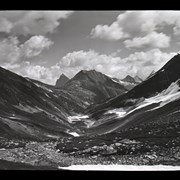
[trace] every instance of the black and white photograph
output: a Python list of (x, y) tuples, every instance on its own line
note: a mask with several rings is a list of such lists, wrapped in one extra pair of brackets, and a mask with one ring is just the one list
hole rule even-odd
[(0, 10), (0, 170), (38, 170), (75, 171), (180, 171), (180, 11), (175, 10), (39, 10)]

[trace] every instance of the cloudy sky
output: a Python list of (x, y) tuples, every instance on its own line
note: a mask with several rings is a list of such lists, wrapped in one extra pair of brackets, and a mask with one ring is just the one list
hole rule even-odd
[(123, 78), (128, 74), (133, 76), (138, 75), (142, 78), (147, 77), (152, 70), (157, 70), (161, 67), (172, 57), (180, 51), (180, 11), (0, 11), (0, 66), (10, 70), (21, 75), (42, 81), (49, 84), (55, 84), (56, 79), (63, 73), (71, 78), (82, 69), (88, 70), (93, 69), (114, 77)]

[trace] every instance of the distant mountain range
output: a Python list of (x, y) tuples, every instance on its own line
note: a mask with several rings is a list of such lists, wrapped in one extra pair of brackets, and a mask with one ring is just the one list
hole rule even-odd
[(135, 86), (143, 81), (141, 78), (136, 75), (137, 76), (133, 77), (129, 75), (128, 75), (123, 79), (113, 78), (111, 79), (118, 83), (124, 86), (128, 91), (135, 87)]

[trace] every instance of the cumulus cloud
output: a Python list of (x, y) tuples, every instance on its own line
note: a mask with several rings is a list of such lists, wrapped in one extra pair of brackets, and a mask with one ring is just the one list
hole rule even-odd
[(97, 38), (111, 40), (118, 40), (123, 39), (129, 37), (129, 35), (127, 33), (123, 32), (121, 27), (115, 22), (110, 26), (104, 25), (98, 25), (94, 28), (92, 29), (91, 34), (92, 38)]
[(26, 76), (31, 77), (33, 79), (43, 80), (46, 79), (46, 81), (51, 80), (52, 78), (52, 74), (50, 70), (48, 70), (50, 69), (40, 65), (30, 65), (30, 64), (27, 66), (23, 66), (25, 67), (21, 70), (21, 74), (25, 75)]
[(44, 35), (47, 33), (53, 33), (60, 24), (60, 20), (68, 18), (73, 12), (71, 11), (3, 11), (1, 12), (0, 13), (0, 32), (4, 32), (9, 33), (11, 32), (15, 34), (19, 34), (28, 35), (28, 34), (33, 35)]
[(158, 33), (154, 31), (152, 32), (147, 35), (143, 37), (136, 37), (131, 40), (125, 40), (124, 43), (127, 48), (133, 48), (131, 47), (140, 48), (147, 46), (148, 46), (156, 48), (165, 48), (169, 47), (171, 38), (163, 33)]
[(39, 55), (43, 50), (44, 50), (49, 48), (53, 43), (52, 41), (47, 38), (43, 36), (33, 36), (23, 44), (20, 47), (22, 52), (22, 56), (29, 57), (27, 58), (32, 57)]
[(3, 18), (0, 18), (0, 32), (3, 32), (10, 33), (11, 30), (13, 26), (11, 22), (10, 23), (7, 19)]
[(21, 55), (19, 45), (19, 41), (17, 37), (8, 37), (10, 38), (6, 38), (0, 41), (0, 60), (1, 64), (4, 63), (13, 63), (17, 62)]
[(17, 37), (10, 36), (10, 37), (4, 39), (0, 41), (0, 60), (1, 64), (5, 63), (6, 64), (13, 64), (19, 62), (23, 60), (23, 58), (28, 58), (32, 57), (37, 56), (44, 50), (50, 47), (53, 43), (52, 41), (47, 38), (43, 36), (33, 36), (22, 44), (21, 45)]
[(101, 72), (111, 76), (122, 78), (126, 76), (128, 74), (127, 73), (133, 76), (137, 74), (143, 78), (147, 77), (152, 70), (157, 70), (163, 66), (168, 60), (176, 54), (177, 53), (167, 53), (163, 52), (159, 49), (156, 49), (158, 48), (147, 51), (136, 52), (131, 54), (127, 57), (125, 58), (115, 57), (110, 55), (110, 56), (104, 54), (100, 54), (96, 52), (91, 50), (86, 52), (84, 51), (77, 51), (70, 53), (69, 53), (61, 59), (61, 60), (58, 64), (61, 68), (61, 69), (64, 73), (69, 75), (69, 73), (74, 75), (80, 70), (85, 69), (87, 70), (94, 69)]
[(125, 77), (128, 74), (132, 76), (138, 75), (142, 78), (146, 78), (153, 70), (157, 71), (159, 69), (169, 60), (177, 53), (171, 52), (173, 53), (166, 53), (161, 51), (161, 50), (157, 48), (147, 51), (142, 51), (133, 53), (128, 56), (124, 58), (112, 56), (110, 55), (100, 54), (92, 50), (86, 51), (75, 51), (71, 53), (66, 54), (58, 63), (52, 66), (48, 67), (28, 61), (23, 61), (20, 63), (11, 65), (7, 68), (23, 76), (29, 77), (33, 79), (36, 79), (45, 83), (54, 85), (57, 79), (61, 73), (67, 74), (66, 75), (71, 78), (82, 69), (87, 70), (95, 69), (96, 70), (112, 77), (117, 77), (121, 79)]
[[(91, 32), (92, 37), (101, 38), (111, 40), (118, 40), (126, 37), (135, 37), (144, 34), (144, 36), (154, 31), (161, 29), (166, 26), (172, 26), (174, 31), (174, 34), (177, 35), (180, 33), (180, 21), (179, 16), (180, 18), (180, 12), (178, 11), (127, 11), (125, 12), (120, 14), (117, 18), (115, 22), (108, 26), (109, 25), (97, 25)], [(111, 36), (112, 32), (116, 32), (115, 36)], [(119, 36), (115, 37), (117, 35), (116, 34), (120, 34)], [(127, 35), (124, 37), (123, 34)]]
[[(159, 49), (155, 48), (157, 49), (154, 49), (147, 51), (136, 52), (123, 59), (124, 63), (125, 62), (134, 68), (134, 75), (137, 74), (143, 78), (146, 78), (153, 70), (157, 71), (159, 69), (173, 57), (173, 56), (177, 54), (174, 52), (169, 53), (163, 52)], [(128, 72), (131, 72), (131, 70), (130, 68)]]
[(45, 67), (44, 65), (38, 64), (33, 63), (29, 61), (25, 61), (15, 64), (6, 64), (2, 65), (3, 68), (8, 69), (24, 77), (28, 77), (32, 79), (35, 79), (48, 84), (55, 85), (56, 79), (60, 77), (61, 71), (59, 66), (54, 65), (50, 67)]
[(20, 43), (20, 42), (16, 36), (11, 36), (7, 38), (2, 39), (0, 42), (0, 65), (5, 68), (10, 70), (20, 75), (25, 76), (42, 81), (43, 82), (51, 84), (55, 82), (56, 78), (58, 78), (60, 72), (59, 71), (60, 67), (55, 65), (50, 67), (46, 67), (41, 65), (36, 64), (34, 61), (30, 62), (31, 58), (37, 56), (41, 54), (43, 50), (48, 49), (53, 43), (52, 41), (47, 38), (43, 36), (39, 35), (40, 36), (33, 36), (29, 39), (23, 43)]

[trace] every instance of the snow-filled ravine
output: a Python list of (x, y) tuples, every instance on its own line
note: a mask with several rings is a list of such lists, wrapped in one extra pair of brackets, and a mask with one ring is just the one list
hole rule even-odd
[(119, 108), (107, 111), (105, 114), (110, 114), (114, 113), (115, 114), (120, 118), (124, 117), (129, 114), (135, 111), (136, 110), (146, 107), (152, 104), (159, 104), (158, 106), (150, 110), (152, 110), (157, 109), (162, 107), (167, 104), (173, 101), (180, 99), (180, 88), (178, 84), (178, 80), (177, 82), (173, 82), (169, 87), (160, 93), (152, 97), (146, 98), (144, 98), (143, 102), (142, 100), (138, 102), (134, 108), (132, 110), (128, 111), (127, 110), (123, 108)]
[(90, 120), (88, 115), (86, 115), (76, 114), (78, 115), (70, 116), (67, 118), (69, 123), (74, 124), (79, 121), (83, 122), (86, 126), (87, 128), (91, 127), (94, 123), (94, 121)]
[(180, 170), (180, 166), (176, 166), (160, 165), (156, 165), (152, 166), (144, 165), (139, 166), (131, 165), (71, 165), (73, 166), (65, 167), (59, 167), (59, 169), (70, 170), (74, 170), (97, 171), (169, 171)]

